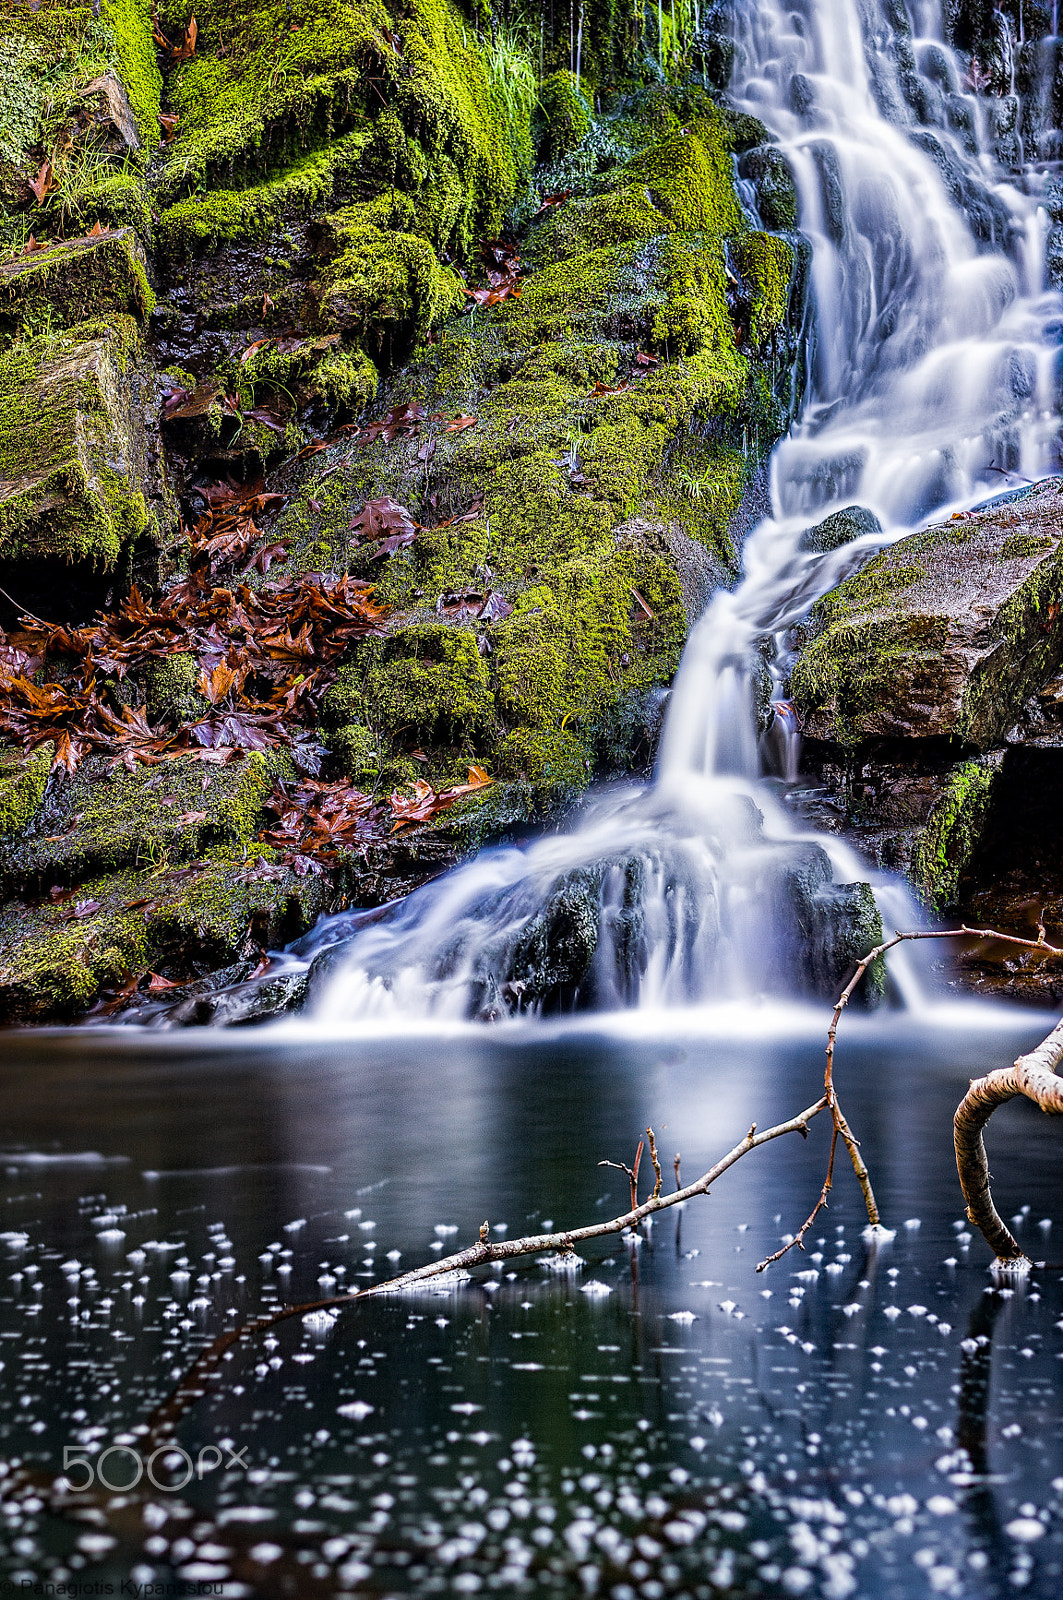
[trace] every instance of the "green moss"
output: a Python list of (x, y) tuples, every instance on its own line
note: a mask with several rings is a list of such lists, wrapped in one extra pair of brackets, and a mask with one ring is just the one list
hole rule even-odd
[(7, 753), (0, 763), (0, 836), (19, 834), (30, 822), (40, 806), (54, 757), (54, 744), (48, 743), (41, 746), (28, 757)]
[[(177, 137), (168, 148), (160, 185), (163, 198), (171, 204), (207, 185), (235, 192), (351, 131), (365, 136), (356, 180), (371, 193), (397, 186), (416, 199), (422, 235), (465, 251), (480, 234), (496, 229), (517, 184), (528, 143), (527, 116), (519, 98), (498, 91), (484, 58), (448, 0), (413, 0), (401, 16), (378, 0), (205, 0), (197, 8), (199, 35), (196, 56), (170, 75), (170, 98), (181, 119)], [(176, 0), (163, 11), (164, 23), (176, 34), (188, 18)]]
[(414, 624), (399, 628), (384, 641), (369, 641), (364, 650), (364, 707), (372, 727), (391, 734), (460, 744), (471, 738), (490, 739), (493, 711), (486, 664), (478, 651), (475, 637), (470, 631), (436, 624)]
[(754, 347), (759, 347), (769, 338), (783, 329), (788, 317), (792, 285), (797, 264), (796, 252), (788, 241), (768, 234), (751, 232), (736, 238), (733, 247), (733, 255), (736, 266), (750, 293), (751, 307), (750, 337)]
[(539, 88), (539, 114), (536, 120), (536, 141), (541, 161), (552, 162), (568, 154), (580, 145), (591, 129), (591, 108), (581, 90), (578, 81), (572, 72), (561, 70), (545, 76)]
[(1023, 559), (1045, 553), (1053, 548), (1055, 541), (1047, 534), (1020, 533), (1009, 536), (1004, 542), (1001, 548), (1001, 556), (1004, 560)]
[(388, 231), (359, 223), (357, 207), (335, 220), (345, 250), (326, 266), (315, 289), (321, 326), (352, 332), (375, 349), (386, 348), (390, 351), (396, 340), (405, 348), (463, 303), (462, 287), (454, 274), (441, 266), (431, 245), (412, 234)]
[(721, 113), (707, 107), (704, 115), (693, 125), (657, 143), (632, 160), (627, 170), (632, 181), (647, 185), (654, 205), (686, 233), (708, 232), (718, 235), (736, 235), (747, 228), (734, 187), (730, 140), (726, 123)]
[(148, 285), (143, 254), (132, 232), (126, 229), (98, 238), (73, 240), (0, 264), (0, 325), (10, 331), (38, 328), (43, 322), (50, 328), (68, 327), (82, 321), (88, 309), (95, 315), (110, 313), (147, 318), (154, 306), (154, 294)]
[[(0, 549), (7, 560), (47, 557), (84, 561), (98, 567), (114, 567), (121, 552), (145, 533), (149, 520), (138, 469), (146, 451), (143, 413), (134, 398), (128, 348), (136, 336), (135, 322), (120, 317), (104, 324), (84, 324), (60, 336), (26, 340), (0, 355), (0, 478), (7, 490), (0, 502)], [(111, 463), (123, 462), (124, 473)]]
[(190, 653), (175, 653), (152, 662), (146, 671), (147, 703), (152, 719), (163, 718), (174, 724), (202, 715), (207, 705), (205, 698), (196, 689), (200, 668), (196, 657)]
[(653, 205), (646, 185), (627, 184), (617, 190), (586, 200), (569, 200), (559, 207), (534, 237), (535, 258), (545, 263), (568, 259), (585, 251), (631, 242), (643, 242), (675, 229), (675, 224)]
[(157, 230), (159, 246), (177, 257), (216, 250), (237, 240), (249, 242), (263, 238), (283, 221), (288, 222), (307, 216), (314, 208), (331, 201), (338, 187), (351, 177), (369, 137), (364, 131), (356, 131), (325, 149), (308, 154), (265, 182), (240, 189), (225, 188), (186, 197), (164, 210)]
[(1002, 762), (998, 754), (964, 763), (952, 769), (944, 789), (933, 808), (913, 854), (911, 879), (927, 906), (934, 911), (943, 912), (956, 906), (960, 880), (980, 839), (989, 810), (994, 786)]
[(585, 789), (593, 768), (592, 753), (579, 737), (569, 732), (534, 729), (521, 729), (507, 735), (498, 750), (496, 764), (499, 775), (528, 784), (534, 794), (562, 801), (576, 796)]

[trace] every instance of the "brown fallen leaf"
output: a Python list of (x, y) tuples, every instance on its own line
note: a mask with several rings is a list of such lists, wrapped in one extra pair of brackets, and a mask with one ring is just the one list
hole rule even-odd
[(101, 908), (102, 902), (91, 899), (87, 899), (76, 902), (72, 913), (75, 918), (81, 919), (89, 916)]
[(58, 187), (50, 161), (46, 160), (41, 166), (36, 177), (27, 180), (29, 187), (37, 198), (38, 206), (42, 205), (47, 195)]
[(173, 139), (181, 119), (177, 114), (160, 111), (158, 115), (163, 132), (163, 142), (167, 142)]
[(179, 816), (178, 821), (183, 825), (197, 825), (206, 821), (209, 814), (204, 811), (188, 811)]
[(184, 986), (181, 982), (169, 980), (162, 976), (153, 972), (148, 974), (149, 980), (146, 991), (151, 994), (179, 988)]

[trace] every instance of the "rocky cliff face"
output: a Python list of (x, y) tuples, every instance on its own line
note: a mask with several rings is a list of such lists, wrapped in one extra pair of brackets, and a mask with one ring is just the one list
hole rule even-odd
[(596, 774), (644, 763), (690, 621), (716, 586), (732, 581), (763, 464), (799, 397), (805, 260), (788, 172), (758, 122), (729, 113), (711, 91), (727, 74), (722, 32), (664, 28), (626, 3), (588, 4), (580, 39), (545, 24), (534, 49), (452, 0), (207, 1), (153, 15), (146, 0), (99, 0), (83, 6), (3, 0), (0, 28), (0, 666), (0, 1017), (41, 1018), (249, 969), (263, 945), (296, 935), (324, 908), (392, 898), (486, 835), (517, 827), (577, 795)]

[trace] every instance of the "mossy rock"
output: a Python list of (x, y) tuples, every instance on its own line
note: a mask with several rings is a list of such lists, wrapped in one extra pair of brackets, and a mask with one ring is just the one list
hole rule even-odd
[[(376, 192), (391, 186), (415, 196), (423, 222), (419, 233), (466, 251), (477, 236), (495, 230), (531, 154), (527, 107), (501, 92), (450, 0), (414, 0), (400, 11), (379, 0), (327, 0), (203, 0), (197, 7), (197, 55), (170, 78), (170, 98), (181, 121), (165, 158), (158, 189), (171, 206), (203, 187), (235, 192), (254, 186), (275, 169), (289, 170), (307, 153), (354, 131), (365, 135), (358, 166), (362, 186)], [(164, 29), (183, 30), (187, 12), (174, 0), (162, 10)]]
[(147, 280), (145, 257), (133, 230), (125, 228), (108, 233), (56, 243), (0, 264), (0, 330), (10, 332), (52, 332), (82, 322), (88, 310), (95, 316), (130, 315), (145, 321), (156, 301)]
[(592, 114), (591, 108), (574, 73), (560, 70), (545, 77), (539, 87), (539, 107), (534, 135), (540, 159), (546, 163), (553, 162), (575, 150), (584, 140), (591, 128)]
[(48, 743), (41, 746), (27, 757), (16, 751), (0, 751), (0, 837), (20, 834), (31, 821), (40, 807), (54, 758), (54, 744)]
[(326, 902), (323, 880), (289, 873), (263, 881), (250, 876), (242, 852), (221, 848), (190, 868), (152, 873), (125, 871), (83, 881), (75, 901), (35, 903), (8, 902), (0, 908), (0, 1019), (8, 1023), (72, 1017), (90, 1006), (104, 988), (120, 988), (132, 977), (154, 971), (178, 982), (199, 977), (256, 954), (265, 946), (275, 947), (304, 933)]
[(933, 912), (944, 913), (958, 904), (960, 881), (980, 841), (988, 815), (995, 785), (1003, 764), (1003, 752), (993, 752), (989, 756), (957, 764), (949, 773), (912, 853), (910, 877), (922, 900)]
[(28, 829), (26, 825), (0, 848), (0, 881), (23, 892), (41, 891), (53, 884), (74, 884), (107, 872), (130, 870), (161, 871), (187, 863), (211, 848), (223, 845), (244, 847), (251, 842), (259, 822), (259, 812), (273, 782), (274, 763), (256, 751), (227, 767), (206, 767), (193, 759), (180, 759), (154, 767), (138, 766), (130, 773), (120, 766), (108, 774), (104, 758), (90, 758), (71, 780), (57, 779), (49, 792), (49, 800)]
[(136, 325), (131, 318), (116, 317), (106, 322), (81, 325), (59, 336), (29, 339), (0, 355), (0, 558), (6, 563), (49, 560), (113, 570), (122, 552), (148, 534), (158, 537), (171, 512), (152, 434), (159, 403), (154, 382), (142, 362)]
[(999, 503), (895, 543), (813, 607), (807, 641), (793, 668), (792, 691), (807, 737), (855, 748), (873, 739), (952, 740), (983, 750), (991, 748), (1011, 725), (1028, 696), (1050, 678), (1063, 658), (1063, 631), (1055, 621), (1063, 598), (1063, 563), (1056, 483), (1052, 480)]

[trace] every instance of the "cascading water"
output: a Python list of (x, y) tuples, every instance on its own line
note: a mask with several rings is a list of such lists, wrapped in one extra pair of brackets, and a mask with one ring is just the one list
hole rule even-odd
[[(526, 849), (494, 849), (391, 908), (329, 919), (295, 949), (296, 960), (325, 956), (311, 1009), (327, 1023), (365, 1015), (493, 1017), (547, 1005), (662, 1005), (814, 989), (836, 970), (873, 908), (856, 884), (868, 871), (845, 846), (801, 832), (764, 782), (750, 694), (759, 641), (779, 636), (871, 548), (950, 508), (972, 505), (1013, 474), (1031, 479), (1055, 468), (1051, 445), (1058, 432), (1054, 380), (1059, 297), (1043, 288), (1044, 225), (1032, 179), (1009, 182), (994, 162), (986, 109), (964, 83), (964, 65), (943, 43), (941, 0), (913, 0), (910, 16), (889, 0), (740, 0), (733, 101), (768, 124), (792, 166), (799, 194), (801, 230), (811, 239), (815, 329), (804, 418), (772, 458), (773, 513), (747, 540), (741, 586), (717, 596), (691, 637), (673, 690), (654, 783), (609, 791), (571, 834), (544, 837)], [(801, 548), (808, 525), (855, 501), (876, 514), (883, 528), (825, 556)], [(792, 769), (795, 745), (784, 710), (773, 737)]]

